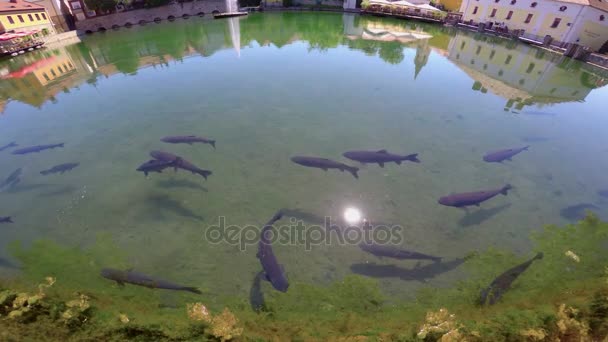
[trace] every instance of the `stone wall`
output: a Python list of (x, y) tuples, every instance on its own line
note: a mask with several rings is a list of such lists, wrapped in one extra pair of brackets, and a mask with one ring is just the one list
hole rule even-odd
[(211, 16), (213, 12), (225, 12), (225, 1), (217, 0), (201, 0), (192, 2), (175, 4), (149, 9), (144, 9), (122, 12), (109, 15), (92, 18), (76, 22), (76, 27), (78, 31), (83, 32), (89, 31), (93, 32), (105, 29), (108, 30), (113, 27), (134, 25), (146, 22), (152, 22), (156, 20), (166, 20), (172, 18), (179, 18), (185, 16), (194, 16), (203, 14), (206, 16)]

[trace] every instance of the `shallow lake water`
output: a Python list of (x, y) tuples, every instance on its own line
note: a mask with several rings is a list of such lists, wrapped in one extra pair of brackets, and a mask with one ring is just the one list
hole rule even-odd
[[(536, 48), (506, 40), (412, 22), (343, 14), (315, 13), (271, 13), (226, 20), (190, 19), (92, 34), (79, 44), (42, 50), (0, 62), (0, 100), (0, 146), (15, 141), (22, 147), (65, 142), (64, 148), (13, 156), (11, 148), (0, 152), (0, 182), (21, 167), (21, 182), (0, 192), (0, 216), (12, 216), (13, 224), (0, 224), (0, 257), (13, 261), (7, 247), (11, 242), (51, 239), (67, 246), (88, 247), (101, 233), (109, 234), (127, 256), (129, 266), (138, 271), (202, 288), (216, 296), (247, 296), (254, 275), (261, 270), (255, 242), (242, 251), (238, 246), (208, 241), (205, 232), (223, 217), (228, 225), (261, 227), (281, 207), (308, 225), (327, 215), (340, 220), (346, 208), (357, 207), (367, 220), (402, 226), (402, 248), (443, 257), (449, 262), (473, 251), (494, 247), (530, 255), (530, 233), (546, 224), (567, 224), (578, 219), (586, 206), (608, 219), (608, 200), (597, 193), (608, 188), (608, 137), (605, 133), (608, 73)], [(429, 262), (382, 259), (363, 252), (356, 244), (305, 246), (301, 244), (272, 246), (290, 281), (325, 285), (361, 269), (351, 265), (396, 265), (409, 270), (403, 278), (381, 277), (381, 288), (393, 299), (408, 299), (421, 284), (446, 287), (465, 275), (456, 267), (424, 268)], [(208, 180), (185, 171), (144, 174), (135, 170), (155, 150), (170, 151), (213, 173)], [(496, 197), (466, 211), (438, 204), (439, 197), (453, 193), (499, 188), (508, 183), (514, 187), (507, 196)], [(421, 163), (361, 165), (342, 156), (343, 151), (387, 149), (396, 154), (417, 153)], [(289, 159), (296, 154), (328, 158), (361, 168), (358, 180), (346, 172), (301, 167)], [(530, 149), (501, 164), (482, 161), (485, 152), (530, 145)], [(198, 135), (216, 139), (217, 149), (205, 144), (167, 144), (159, 140), (167, 135)], [(69, 161), (81, 164), (65, 174), (40, 175), (40, 171)], [(91, 272), (120, 265), (91, 265)], [(0, 264), (0, 274), (7, 276), (15, 271)]]

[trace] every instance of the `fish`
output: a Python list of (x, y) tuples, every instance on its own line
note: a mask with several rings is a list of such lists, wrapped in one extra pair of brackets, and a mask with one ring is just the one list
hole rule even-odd
[(256, 275), (251, 286), (249, 299), (251, 307), (254, 312), (259, 312), (265, 310), (265, 300), (264, 295), (261, 288), (261, 282), (265, 277), (264, 271), (259, 271)]
[(192, 172), (194, 174), (198, 174), (202, 176), (206, 179), (212, 174), (212, 171), (208, 170), (201, 169), (196, 166), (188, 161), (181, 157), (167, 152), (159, 151), (153, 151), (149, 154), (155, 159), (163, 161), (173, 161), (175, 162), (173, 166), (175, 170), (180, 169)]
[(491, 305), (495, 304), (510, 287), (515, 280), (536, 260), (539, 260), (543, 258), (543, 253), (541, 251), (531, 259), (523, 263), (509, 269), (494, 279), (488, 287), (481, 291), (480, 298), (480, 304), (483, 305), (487, 304)]
[(407, 259), (430, 260), (434, 262), (439, 262), (443, 259), (440, 257), (434, 256), (412, 251), (409, 251), (395, 247), (396, 246), (387, 245), (360, 243), (359, 246), (362, 250), (369, 253), (381, 258), (386, 257), (403, 260)]
[(325, 171), (329, 169), (338, 169), (343, 172), (346, 170), (351, 173), (354, 177), (358, 179), (358, 175), (357, 173), (359, 169), (336, 161), (324, 158), (315, 157), (299, 156), (295, 156), (291, 158), (291, 161), (295, 163), (303, 166), (310, 167), (319, 168)]
[(506, 149), (492, 152), (488, 152), (482, 159), (486, 162), (496, 162), (500, 163), (506, 160), (510, 161), (512, 157), (524, 151), (529, 149), (529, 145), (523, 147)]
[(162, 138), (161, 139), (162, 142), (170, 143), (174, 144), (185, 143), (190, 145), (197, 142), (209, 144), (215, 149), (216, 145), (215, 146), (216, 141), (214, 140), (202, 137), (194, 136), (195, 135), (190, 135), (188, 136), (169, 136)]
[(394, 162), (400, 166), (402, 161), (409, 161), (417, 163), (421, 161), (417, 158), (418, 154), (400, 155), (390, 153), (385, 149), (376, 151), (348, 151), (342, 154), (343, 156), (349, 159), (357, 161), (364, 164), (367, 163), (377, 163), (380, 167), (384, 167), (384, 163)]
[(582, 220), (586, 215), (586, 210), (599, 210), (599, 207), (591, 203), (580, 203), (578, 204), (569, 206), (564, 208), (560, 210), (560, 216), (571, 221), (575, 221)]
[(472, 192), (452, 194), (442, 197), (438, 201), (438, 203), (447, 206), (457, 207), (478, 206), (483, 202), (492, 198), (500, 194), (507, 196), (507, 191), (513, 188), (510, 184), (506, 184), (506, 185), (499, 189)]
[(174, 167), (176, 160), (168, 161), (155, 159), (151, 159), (139, 166), (135, 171), (143, 172), (147, 177), (149, 172), (155, 172), (162, 173), (163, 169)]
[(14, 171), (1, 183), (0, 184), (0, 189), (7, 188), (12, 186), (16, 184), (15, 183), (20, 181), (20, 177), (19, 177), (22, 173), (22, 168), (19, 168)]
[(470, 258), (469, 256), (462, 258), (458, 258), (448, 261), (437, 262), (422, 266), (417, 266), (413, 268), (405, 268), (394, 265), (380, 265), (372, 263), (361, 263), (353, 264), (349, 267), (353, 273), (374, 278), (398, 278), (405, 281), (417, 281), (424, 282), (441, 274), (454, 270)]
[(1, 147), (0, 148), (0, 152), (5, 150), (6, 149), (13, 147), (15, 147), (19, 145), (15, 143), (17, 142), (15, 142), (14, 141), (10, 143)]
[(272, 249), (271, 241), (269, 239), (266, 232), (273, 229), (273, 224), (282, 218), (283, 213), (279, 210), (264, 226), (261, 232), (261, 237), (258, 246), (258, 251), (256, 255), (260, 262), (264, 271), (265, 279), (269, 281), (275, 289), (282, 292), (286, 292), (289, 286), (288, 280), (285, 275), (285, 271), (283, 266), (279, 264), (277, 259)]
[(5, 217), (0, 217), (0, 223), (15, 223), (11, 220), (13, 219), (9, 216)]
[(184, 291), (191, 292), (197, 294), (203, 294), (198, 288), (180, 285), (165, 280), (159, 279), (137, 272), (130, 270), (125, 271), (111, 268), (103, 268), (100, 273), (102, 277), (116, 282), (122, 287), (125, 283), (151, 288)]
[(58, 144), (40, 145), (28, 147), (20, 149), (14, 150), (11, 154), (18, 155), (22, 155), (30, 153), (36, 153), (44, 150), (57, 148), (61, 147), (62, 148), (64, 147), (64, 143), (60, 143)]
[(41, 171), (40, 174), (44, 175), (55, 174), (53, 173), (58, 173), (62, 174), (68, 171), (70, 171), (79, 166), (79, 163), (63, 163), (65, 164), (56, 165), (49, 169)]

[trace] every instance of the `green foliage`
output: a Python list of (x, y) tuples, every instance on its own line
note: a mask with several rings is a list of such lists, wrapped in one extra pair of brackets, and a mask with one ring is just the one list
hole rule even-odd
[(370, 3), (370, 1), (368, 0), (362, 0), (361, 3), (361, 8), (363, 9), (367, 9), (369, 7)]
[(171, 0), (145, 0), (145, 3), (146, 7), (151, 7), (149, 8), (163, 6), (169, 4)]
[(292, 7), (293, 5), (293, 0), (282, 0), (283, 7)]
[(115, 10), (115, 6), (117, 5), (117, 1), (115, 0), (85, 0), (86, 7), (92, 10), (104, 12), (111, 11)]

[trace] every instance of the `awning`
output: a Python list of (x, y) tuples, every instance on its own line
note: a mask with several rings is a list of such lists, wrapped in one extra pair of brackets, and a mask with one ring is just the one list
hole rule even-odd
[(39, 32), (41, 30), (33, 30), (29, 31), (25, 31), (10, 33), (5, 33), (1, 35), (0, 36), (0, 41), (5, 41), (21, 37), (28, 36)]

